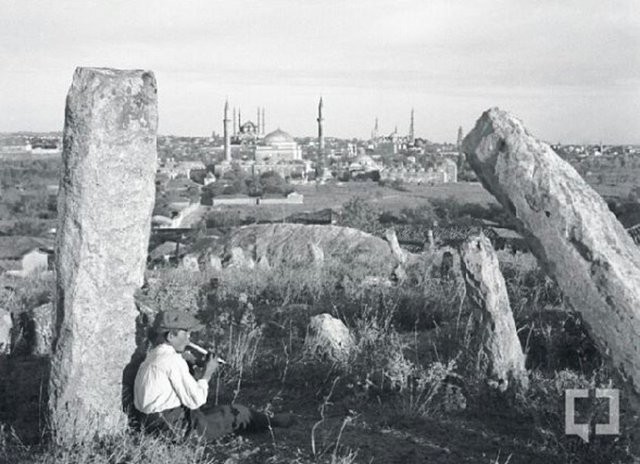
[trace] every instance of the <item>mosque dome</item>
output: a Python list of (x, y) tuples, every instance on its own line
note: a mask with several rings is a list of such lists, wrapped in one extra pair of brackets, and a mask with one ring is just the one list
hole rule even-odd
[(288, 143), (295, 142), (292, 136), (278, 128), (278, 129), (268, 134), (264, 137), (263, 142), (266, 145), (270, 145), (282, 143)]
[(355, 162), (360, 165), (366, 170), (380, 170), (381, 166), (372, 159), (369, 155), (363, 154), (356, 158)]

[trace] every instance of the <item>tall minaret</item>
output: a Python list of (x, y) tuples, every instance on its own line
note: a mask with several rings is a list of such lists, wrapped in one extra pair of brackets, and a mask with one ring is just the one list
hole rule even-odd
[(263, 136), (266, 132), (265, 127), (265, 109), (263, 106), (262, 110), (261, 114), (262, 114), (261, 120), (262, 126), (261, 132)]
[(462, 126), (459, 126), (456, 145), (457, 145), (457, 150), (460, 152), (462, 149), (462, 143), (464, 136), (464, 134)]
[(257, 109), (257, 128), (256, 135), (260, 135), (261, 125), (260, 120), (261, 114), (259, 106)]
[(378, 117), (375, 118), (375, 123), (374, 128), (371, 135), (371, 139), (375, 141), (378, 137), (379, 132)]
[(241, 122), (241, 111), (242, 110), (238, 109), (238, 132), (241, 132), (242, 123)]
[(409, 137), (409, 143), (413, 145), (415, 141), (414, 124), (414, 110), (412, 107), (411, 114), (410, 122)]
[(319, 101), (317, 123), (318, 121), (318, 139), (319, 149), (320, 155), (323, 155), (325, 146), (323, 131), (323, 116), (322, 112), (323, 108), (323, 101), (322, 96)]
[(234, 106), (233, 111), (233, 135), (235, 136), (237, 135), (236, 118), (236, 109)]
[(224, 150), (225, 162), (231, 163), (230, 137), (229, 130), (229, 106), (228, 99), (225, 103), (224, 112), (223, 126), (224, 136)]

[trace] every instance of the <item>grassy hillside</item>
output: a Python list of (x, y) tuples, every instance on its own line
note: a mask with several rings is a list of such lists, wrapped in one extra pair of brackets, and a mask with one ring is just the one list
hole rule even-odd
[[(194, 273), (170, 269), (149, 272), (142, 299), (157, 309), (180, 308), (197, 314), (207, 325), (196, 341), (211, 344), (230, 364), (212, 384), (209, 404), (236, 402), (272, 412), (293, 411), (299, 419), (294, 427), (256, 436), (230, 437), (215, 445), (159, 442), (133, 433), (74, 444), (22, 445), (5, 426), (0, 434), (0, 458), (13, 463), (111, 463), (140, 462), (211, 463), (215, 462), (278, 463), (413, 463), (597, 463), (630, 462), (630, 451), (635, 444), (631, 432), (638, 424), (623, 402), (620, 436), (595, 437), (588, 443), (564, 434), (564, 389), (610, 385), (611, 377), (575, 314), (568, 311), (556, 286), (542, 274), (531, 255), (499, 253), (521, 342), (526, 351), (531, 384), (527, 394), (502, 397), (486, 387), (474, 329), (474, 313), (458, 280), (438, 277), (438, 256), (427, 254), (407, 269), (407, 279), (398, 285), (363, 285), (363, 276), (379, 272), (367, 265), (358, 270), (337, 260), (328, 260), (323, 267), (302, 265), (250, 271), (228, 268), (218, 273)], [(347, 365), (332, 363), (325, 358), (304, 354), (303, 345), (309, 317), (324, 312), (342, 319), (354, 335), (357, 345)], [(604, 413), (600, 404), (581, 410), (582, 417), (595, 421)], [(47, 287), (42, 283), (32, 285), (34, 292)]]

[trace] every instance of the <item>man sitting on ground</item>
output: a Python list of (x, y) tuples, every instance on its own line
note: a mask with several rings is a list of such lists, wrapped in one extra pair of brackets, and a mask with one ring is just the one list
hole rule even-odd
[(289, 426), (292, 420), (289, 414), (277, 414), (272, 418), (241, 405), (217, 406), (205, 412), (199, 410), (207, 401), (210, 379), (219, 367), (215, 356), (211, 356), (206, 363), (202, 376), (198, 381), (190, 374), (188, 364), (181, 354), (190, 342), (190, 333), (204, 328), (195, 317), (184, 311), (163, 311), (158, 314), (154, 323), (154, 330), (158, 337), (158, 345), (149, 351), (136, 376), (134, 387), (134, 406), (143, 416), (143, 425), (147, 431), (169, 432), (179, 437), (194, 435), (211, 441), (234, 432), (255, 432), (268, 430), (269, 426)]

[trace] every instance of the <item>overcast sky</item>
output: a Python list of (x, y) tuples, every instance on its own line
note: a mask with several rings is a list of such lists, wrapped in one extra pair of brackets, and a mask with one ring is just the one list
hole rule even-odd
[(0, 0), (0, 131), (62, 130), (65, 98), (76, 66), (153, 69), (159, 85), (160, 134), (203, 135), (222, 131), (222, 109), (227, 95), (231, 106), (241, 107), (243, 119), (255, 120), (257, 106), (266, 106), (267, 131), (280, 127), (295, 136), (315, 135), (317, 102), (321, 94), (325, 101), (325, 135), (343, 137), (367, 137), (378, 115), (381, 132), (408, 132), (410, 109), (415, 107), (416, 135), (435, 141), (455, 141), (458, 125), (469, 131), (483, 110), (495, 105), (515, 113), (535, 135), (550, 142), (577, 143), (640, 143), (640, 0), (268, 0), (192, 1)]

